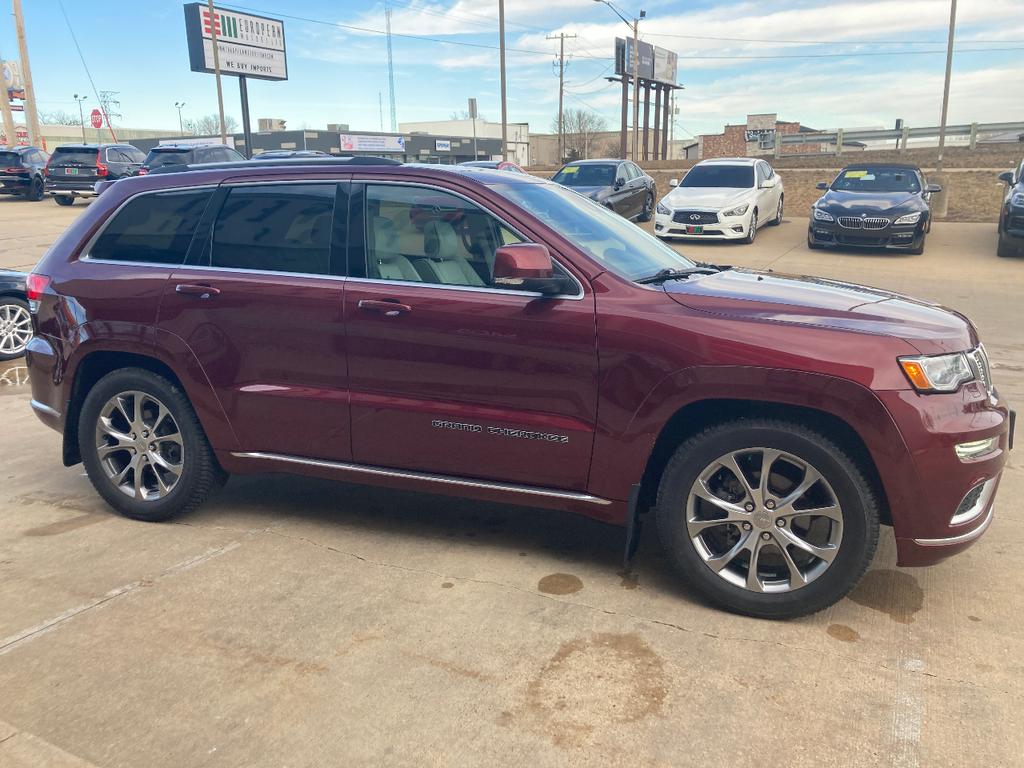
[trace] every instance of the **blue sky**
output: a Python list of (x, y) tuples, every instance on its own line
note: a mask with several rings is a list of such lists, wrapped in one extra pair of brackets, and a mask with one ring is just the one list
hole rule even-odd
[[(676, 136), (718, 131), (725, 122), (742, 122), (748, 112), (769, 112), (819, 128), (889, 126), (899, 116), (912, 125), (938, 124), (949, 0), (774, 0), (770, 2), (631, 0), (617, 4), (629, 16), (643, 7), (642, 38), (678, 52), (682, 84)], [(290, 127), (322, 128), (329, 122), (349, 123), (353, 130), (379, 130), (378, 92), (383, 95), (385, 128), (389, 122), (385, 37), (371, 31), (384, 29), (383, 1), (249, 0), (228, 7), (285, 18), (290, 80), (282, 83), (250, 82), (251, 117), (284, 117)], [(189, 72), (181, 1), (139, 0), (133, 4), (108, 0), (63, 0), (98, 89), (119, 91), (123, 126), (176, 129), (175, 101), (185, 100), (185, 117), (216, 112), (214, 77)], [(398, 121), (445, 119), (474, 95), (487, 119), (500, 120), (497, 49), (497, 0), (392, 0)], [(556, 43), (544, 38), (561, 31), (579, 36), (568, 42), (567, 107), (593, 108), (616, 126), (619, 92), (602, 78), (610, 71), (614, 37), (629, 32), (608, 8), (592, 0), (506, 0), (509, 120), (530, 122), (532, 131), (548, 131), (557, 108)], [(950, 122), (1024, 120), (1024, 2), (1020, 0), (960, 0)], [(91, 91), (57, 0), (30, 0), (23, 5), (40, 109), (78, 112), (71, 94)], [(0, 16), (0, 50), (7, 59), (17, 56), (12, 18)], [(239, 118), (237, 83), (225, 77), (226, 111)]]

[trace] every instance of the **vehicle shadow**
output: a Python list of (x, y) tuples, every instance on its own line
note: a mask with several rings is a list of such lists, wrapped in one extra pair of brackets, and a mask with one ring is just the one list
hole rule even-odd
[(287, 475), (234, 475), (222, 492), (198, 510), (175, 520), (188, 525), (231, 525), (231, 518), (240, 510), (245, 510), (247, 527), (271, 526), (284, 520), (323, 524), (339, 530), (420, 540), (426, 548), (440, 543), (447, 549), (498, 548), (525, 558), (542, 554), (563, 562), (559, 567), (569, 569), (574, 564), (596, 567), (622, 579), (622, 587), (651, 589), (694, 604), (707, 605), (706, 601), (675, 575), (657, 540), (653, 519), (648, 518), (642, 530), (640, 547), (628, 572), (623, 571), (625, 529), (566, 512), (518, 506)]

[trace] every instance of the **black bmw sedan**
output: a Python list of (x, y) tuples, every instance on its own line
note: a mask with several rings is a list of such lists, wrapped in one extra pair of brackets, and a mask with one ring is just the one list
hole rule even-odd
[(884, 248), (903, 250), (913, 254), (923, 254), (926, 236), (931, 224), (929, 196), (942, 190), (938, 185), (927, 184), (918, 166), (898, 164), (865, 164), (845, 167), (831, 184), (819, 182), (818, 187), (826, 193), (812, 205), (808, 233), (808, 247), (812, 249), (833, 246)]

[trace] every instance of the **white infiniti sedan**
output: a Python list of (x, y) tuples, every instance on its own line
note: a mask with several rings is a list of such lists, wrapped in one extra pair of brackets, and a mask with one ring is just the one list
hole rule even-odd
[(759, 227), (781, 223), (783, 217), (784, 191), (782, 179), (765, 160), (753, 158), (707, 159), (696, 164), (680, 182), (674, 179), (670, 181), (671, 191), (656, 205), (655, 234), (662, 238), (708, 239), (754, 241)]

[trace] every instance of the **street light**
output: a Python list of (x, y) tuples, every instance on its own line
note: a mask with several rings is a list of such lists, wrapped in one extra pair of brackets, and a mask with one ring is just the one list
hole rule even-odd
[(182, 117), (181, 111), (186, 103), (183, 101), (179, 102), (175, 102), (174, 107), (178, 110), (179, 118), (179, 132), (181, 136), (184, 136)]
[(82, 104), (88, 97), (83, 95), (81, 97), (76, 93), (73, 98), (78, 102), (80, 113), (80, 122), (82, 133), (83, 143), (86, 143), (86, 132), (84, 122), (84, 114)]
[(608, 0), (594, 0), (607, 6), (633, 31), (632, 62), (632, 74), (634, 86), (633, 107), (632, 154), (632, 159), (635, 163), (638, 158), (638, 131), (639, 109), (639, 80), (638, 75), (639, 61), (638, 38), (638, 21), (646, 17), (646, 12), (641, 10), (638, 17), (634, 17), (632, 21), (628, 19)]

